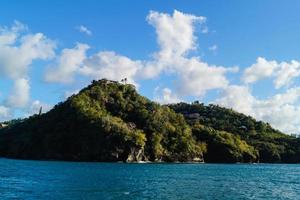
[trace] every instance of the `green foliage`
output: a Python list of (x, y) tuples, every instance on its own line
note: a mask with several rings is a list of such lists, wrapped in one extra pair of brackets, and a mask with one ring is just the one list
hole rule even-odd
[(200, 141), (205, 141), (207, 145), (207, 150), (204, 154), (205, 161), (210, 162), (228, 163), (245, 162), (256, 162), (258, 159), (258, 152), (251, 146), (247, 144), (244, 140), (240, 139), (240, 137), (224, 131), (218, 131), (212, 128), (206, 127), (202, 125), (196, 124), (193, 128), (193, 132), (196, 137)]
[[(131, 157), (135, 157), (137, 161), (142, 160), (183, 161), (190, 161), (197, 157), (201, 157), (202, 153), (202, 146), (195, 141), (190, 128), (184, 119), (182, 115), (177, 114), (172, 110), (166, 106), (162, 106), (147, 99), (139, 95), (135, 90), (134, 86), (105, 80), (95, 81), (89, 86), (70, 98), (65, 102), (59, 104), (46, 114), (39, 116), (34, 116), (0, 131), (0, 154), (4, 156), (37, 159), (91, 160), (104, 161), (126, 161)], [(11, 141), (15, 144), (10, 145)]]
[(296, 163), (300, 162), (300, 139), (295, 137), (286, 135), (272, 128), (269, 124), (261, 122), (232, 110), (213, 105), (206, 105), (197, 103), (189, 104), (183, 103), (166, 106), (153, 102), (138, 94), (133, 85), (114, 82), (102, 79), (93, 83), (76, 94), (70, 97), (64, 102), (57, 105), (50, 111), (41, 115), (35, 115), (25, 119), (6, 122), (8, 127), (0, 129), (0, 156), (28, 159), (45, 159), (91, 161), (165, 161), (169, 162), (178, 161), (201, 161), (226, 163), (245, 162), (281, 162)]
[[(208, 144), (208, 153), (204, 157), (206, 161), (217, 162), (251, 162), (255, 161), (262, 162), (277, 162), (300, 163), (300, 139), (295, 137), (284, 134), (279, 131), (274, 129), (267, 123), (257, 121), (251, 117), (234, 111), (230, 109), (223, 108), (219, 106), (210, 104), (206, 106), (197, 102), (192, 104), (182, 103), (170, 105), (168, 106), (177, 112), (184, 115), (186, 120), (193, 128), (193, 132), (200, 141), (206, 141)], [(209, 153), (213, 151), (215, 153)], [(213, 150), (211, 150), (213, 145)]]

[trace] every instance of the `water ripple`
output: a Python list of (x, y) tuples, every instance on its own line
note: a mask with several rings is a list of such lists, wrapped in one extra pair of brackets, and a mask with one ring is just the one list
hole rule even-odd
[(0, 159), (0, 199), (58, 199), (62, 200), (91, 199), (102, 199), (106, 200), (125, 199), (170, 199), (174, 200), (179, 199), (216, 199), (220, 200), (251, 199), (300, 199), (300, 165), (269, 165), (265, 164), (253, 165), (239, 164), (241, 165), (203, 164), (146, 164), (92, 163), (57, 162), (35, 161), (27, 161), (4, 159)]

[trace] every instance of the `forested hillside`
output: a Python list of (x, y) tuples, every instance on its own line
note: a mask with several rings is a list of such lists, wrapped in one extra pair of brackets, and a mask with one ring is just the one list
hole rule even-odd
[(239, 113), (232, 110), (213, 105), (206, 106), (198, 103), (188, 104), (184, 103), (169, 105), (160, 105), (138, 94), (133, 85), (120, 83), (103, 79), (98, 81), (93, 81), (91, 85), (83, 89), (76, 95), (71, 96), (64, 102), (60, 103), (47, 113), (33, 116), (26, 119), (11, 121), (8, 126), (0, 129), (0, 156), (25, 159), (95, 161), (111, 161), (136, 162), (140, 161), (171, 162), (212, 162), (216, 163), (255, 162), (289, 162), (293, 163), (300, 162), (300, 140), (274, 129), (270, 125)]
[[(183, 114), (186, 120), (192, 128), (194, 136), (199, 140), (206, 142), (208, 151), (203, 157), (208, 161), (216, 162), (220, 161), (221, 157), (226, 161), (234, 160), (240, 162), (244, 161), (236, 150), (237, 148), (233, 141), (239, 141), (242, 149), (246, 147), (254, 150), (251, 155), (251, 157), (255, 156), (259, 162), (279, 162), (292, 163), (300, 161), (300, 139), (283, 133), (273, 128), (267, 123), (261, 121), (257, 121), (253, 118), (237, 112), (231, 109), (227, 109), (216, 105), (211, 104), (207, 106), (197, 102), (191, 104), (183, 103), (169, 105), (175, 112)], [(229, 154), (226, 156), (221, 154)]]
[(72, 96), (66, 101), (55, 106), (52, 110), (45, 114), (39, 115), (35, 115), (29, 118), (13, 124), (0, 130), (0, 156), (28, 159), (38, 159), (103, 161), (125, 161), (129, 162), (136, 161), (201, 161), (205, 145), (196, 141), (192, 135), (192, 131), (182, 115), (176, 113), (167, 106), (162, 106), (143, 97), (137, 94), (134, 86), (127, 84), (123, 84), (106, 80), (94, 81), (91, 85), (79, 92), (79, 94)]

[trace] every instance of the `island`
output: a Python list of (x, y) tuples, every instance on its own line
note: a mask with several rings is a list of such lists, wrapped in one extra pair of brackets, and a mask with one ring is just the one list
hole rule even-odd
[(215, 105), (205, 105), (196, 101), (192, 103), (182, 103), (166, 105), (161, 105), (138, 94), (135, 85), (103, 79), (95, 81), (75, 95), (70, 96), (67, 100), (56, 105), (51, 110), (44, 114), (40, 113), (27, 118), (3, 122), (0, 126), (0, 156), (9, 158), (43, 160), (87, 161), (108, 162), (172, 162), (227, 163), (300, 163), (300, 139), (295, 136), (285, 134), (273, 128), (268, 124), (232, 110)]

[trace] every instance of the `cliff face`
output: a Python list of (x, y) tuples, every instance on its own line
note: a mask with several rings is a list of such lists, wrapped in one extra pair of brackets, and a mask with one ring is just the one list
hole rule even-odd
[(22, 121), (14, 124), (0, 131), (0, 156), (28, 159), (82, 160), (91, 161), (122, 161), (126, 162), (147, 161), (191, 161), (196, 158), (202, 158), (203, 145), (199, 143), (193, 138), (191, 129), (185, 121), (182, 115), (176, 113), (166, 106), (162, 106), (147, 99), (137, 94), (134, 86), (106, 80), (100, 80), (93, 83), (66, 101), (55, 106), (52, 110), (45, 114), (41, 115), (36, 115)]

